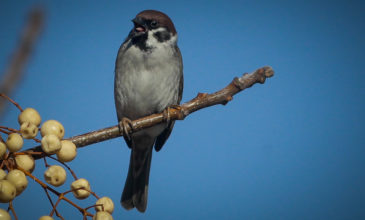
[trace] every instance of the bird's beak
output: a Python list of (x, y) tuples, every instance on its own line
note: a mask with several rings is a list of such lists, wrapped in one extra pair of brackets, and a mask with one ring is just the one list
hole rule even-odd
[(139, 17), (137, 17), (133, 19), (132, 22), (133, 22), (135, 27), (134, 28), (136, 32), (146, 32), (147, 29), (145, 23), (143, 19)]

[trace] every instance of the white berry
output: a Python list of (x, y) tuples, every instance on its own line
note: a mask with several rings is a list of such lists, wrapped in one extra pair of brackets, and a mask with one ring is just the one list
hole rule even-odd
[(76, 157), (77, 153), (76, 149), (76, 145), (72, 142), (68, 140), (62, 140), (61, 143), (61, 149), (57, 152), (57, 156), (58, 160), (62, 161), (63, 162), (67, 162), (71, 161)]
[(41, 128), (41, 133), (42, 137), (46, 136), (48, 134), (52, 134), (56, 135), (60, 139), (62, 139), (64, 135), (64, 129), (63, 125), (59, 122), (55, 120), (49, 120), (45, 122), (44, 122)]
[(11, 217), (9, 213), (5, 210), (0, 208), (0, 220), (11, 220)]
[(61, 186), (66, 180), (66, 172), (64, 168), (60, 166), (56, 165), (52, 165), (45, 171), (44, 176), (46, 182), (54, 186)]
[(7, 139), (6, 141), (6, 145), (9, 151), (12, 152), (16, 152), (20, 150), (22, 148), (23, 144), (23, 139), (19, 134), (15, 133), (10, 133), (12, 134), (9, 134)]
[(41, 143), (42, 150), (46, 153), (50, 155), (53, 154), (57, 153), (61, 148), (61, 142), (59, 138), (56, 135), (52, 134), (48, 134), (42, 138)]
[(22, 135), (23, 138), (28, 139), (33, 139), (38, 133), (38, 127), (34, 124), (29, 122), (25, 122), (21, 124), (20, 131)]
[(0, 202), (5, 203), (7, 203), (14, 199), (16, 195), (16, 189), (15, 187), (10, 181), (6, 180), (0, 180)]
[(29, 155), (17, 155), (15, 158), (16, 165), (21, 168), (31, 173), (33, 172), (35, 165), (35, 163), (33, 157)]
[(97, 213), (93, 216), (93, 220), (113, 220), (113, 219), (112, 215), (108, 212), (102, 211), (98, 211), (100, 212), (95, 212)]
[(16, 195), (18, 195), (22, 193), (27, 186), (28, 185), (28, 181), (24, 173), (21, 171), (17, 169), (13, 169), (15, 170), (11, 170), (7, 175), (5, 179), (9, 181), (15, 186), (16, 190)]
[[(83, 178), (81, 178), (75, 181), (71, 184), (71, 189), (74, 195), (77, 199), (86, 199), (90, 194), (90, 186), (89, 182), (85, 179)], [(79, 189), (82, 188), (84, 189)], [(88, 190), (83, 190), (86, 189)]]
[(29, 122), (37, 126), (39, 126), (41, 122), (41, 118), (39, 114), (35, 109), (31, 108), (26, 108), (19, 114), (18, 119), (19, 125), (23, 124), (25, 122)]

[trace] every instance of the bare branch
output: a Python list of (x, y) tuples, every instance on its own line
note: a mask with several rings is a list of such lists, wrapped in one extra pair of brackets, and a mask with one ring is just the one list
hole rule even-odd
[[(224, 105), (231, 101), (233, 96), (239, 92), (257, 83), (263, 84), (267, 78), (272, 77), (274, 73), (273, 69), (267, 66), (258, 69), (250, 74), (246, 73), (239, 77), (234, 78), (233, 81), (224, 88), (212, 94), (200, 93), (193, 99), (185, 103), (180, 106), (167, 109), (167, 114), (169, 117), (167, 118), (165, 113), (154, 114), (132, 121), (132, 128), (125, 131), (124, 132), (122, 126), (117, 125), (69, 138), (78, 148), (114, 138), (122, 136), (126, 132), (130, 134), (163, 122), (167, 120), (182, 120), (190, 114), (203, 108), (219, 104), (223, 104)], [(25, 151), (29, 152), (42, 152), (41, 146), (38, 146)], [(44, 158), (45, 154), (37, 154), (33, 155), (34, 159)]]
[[(41, 31), (43, 25), (44, 15), (43, 11), (39, 8), (35, 8), (30, 12), (28, 20), (25, 26), (19, 42), (18, 46), (13, 53), (10, 63), (5, 72), (0, 84), (0, 93), (3, 93), (9, 95), (17, 84), (22, 75), (24, 68), (29, 57), (34, 47), (34, 45)], [(3, 111), (7, 101), (0, 99), (0, 116)]]

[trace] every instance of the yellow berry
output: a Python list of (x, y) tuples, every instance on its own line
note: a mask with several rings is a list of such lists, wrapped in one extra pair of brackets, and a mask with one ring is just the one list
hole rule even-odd
[[(77, 199), (86, 199), (90, 194), (90, 186), (89, 182), (85, 179), (83, 178), (81, 178), (75, 181), (71, 184), (71, 189), (74, 195)], [(84, 189), (88, 189), (86, 190), (82, 190)], [(84, 188), (83, 189), (79, 189), (82, 188)]]
[(28, 155), (18, 155), (15, 157), (15, 161), (18, 168), (19, 167), (31, 173), (32, 173), (35, 167), (35, 165), (34, 158), (32, 156)]
[(98, 211), (100, 212), (95, 212), (97, 213), (93, 216), (93, 220), (113, 220), (113, 219), (112, 215), (108, 212), (102, 211)]
[(11, 217), (9, 213), (5, 210), (0, 208), (0, 219), (3, 220), (11, 220)]
[(66, 172), (64, 168), (60, 166), (56, 165), (52, 165), (45, 171), (44, 176), (46, 182), (54, 186), (61, 186), (66, 180)]
[(23, 124), (25, 122), (29, 122), (37, 126), (39, 126), (41, 122), (41, 118), (39, 114), (35, 109), (31, 108), (26, 108), (19, 114), (18, 119), (19, 125)]
[(7, 175), (5, 179), (11, 182), (15, 186), (16, 190), (16, 194), (17, 196), (22, 193), (27, 186), (28, 185), (28, 181), (24, 173), (21, 171), (17, 169), (13, 169), (15, 170), (11, 170)]
[(9, 134), (7, 139), (6, 141), (6, 145), (9, 151), (12, 152), (16, 152), (20, 150), (22, 148), (23, 144), (23, 139), (19, 134), (15, 133), (10, 133), (12, 134)]
[(55, 219), (49, 216), (43, 216), (38, 219), (39, 220), (53, 220)]
[(62, 161), (63, 162), (67, 162), (71, 161), (76, 157), (77, 153), (76, 149), (76, 145), (72, 142), (68, 140), (62, 140), (61, 143), (61, 149), (57, 152), (57, 156), (58, 160)]
[(29, 122), (25, 122), (21, 124), (20, 131), (22, 135), (25, 139), (33, 139), (38, 133), (38, 127), (34, 124)]
[(44, 136), (41, 141), (41, 147), (44, 152), (50, 155), (53, 154), (57, 153), (61, 148), (61, 142), (57, 136), (53, 134), (49, 134), (45, 136)]
[(6, 144), (5, 143), (0, 141), (0, 159), (3, 159), (4, 156), (6, 152), (7, 147), (6, 149)]
[(42, 137), (43, 137), (48, 134), (52, 134), (56, 135), (59, 139), (62, 139), (64, 136), (64, 129), (63, 125), (59, 122), (55, 120), (49, 120), (45, 122), (44, 122), (41, 128), (41, 133)]
[(5, 178), (7, 174), (3, 169), (0, 169), (0, 180), (5, 179)]
[[(98, 205), (100, 206), (96, 206), (95, 205), (95, 210), (98, 211), (105, 211), (110, 213), (111, 214), (113, 213), (114, 209), (114, 204), (112, 200), (108, 197), (103, 197), (99, 199), (98, 199), (96, 203), (94, 204)], [(99, 205), (104, 205), (102, 206)]]
[(14, 199), (16, 195), (16, 189), (15, 187), (10, 181), (6, 180), (0, 180), (0, 202), (5, 203), (7, 203)]

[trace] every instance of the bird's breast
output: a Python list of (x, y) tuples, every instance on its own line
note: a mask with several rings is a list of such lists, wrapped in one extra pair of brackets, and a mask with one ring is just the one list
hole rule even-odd
[(131, 46), (122, 56), (117, 62), (115, 85), (116, 101), (118, 116), (134, 119), (158, 112), (161, 112), (167, 107), (178, 102), (179, 82), (182, 73), (181, 66), (181, 60), (176, 58), (173, 54), (173, 51), (167, 48), (153, 51), (149, 53), (143, 52), (136, 47)]

